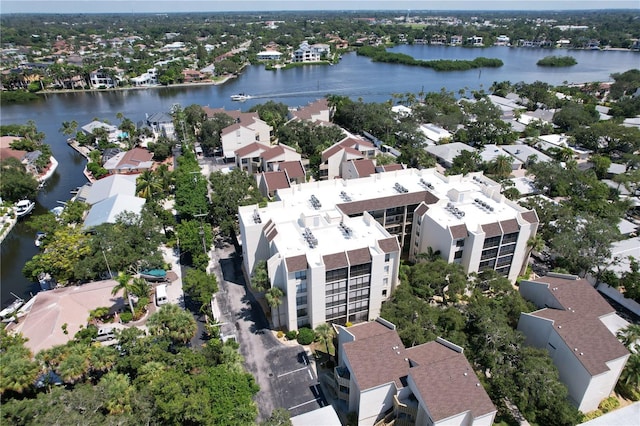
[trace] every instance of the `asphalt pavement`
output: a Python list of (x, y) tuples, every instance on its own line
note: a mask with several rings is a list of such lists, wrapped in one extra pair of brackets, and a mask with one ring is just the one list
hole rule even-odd
[(215, 249), (213, 272), (217, 275), (220, 289), (215, 296), (214, 310), (219, 316), (217, 320), (223, 324), (221, 330), (223, 336), (234, 336), (240, 347), (240, 351), (245, 359), (245, 367), (255, 378), (261, 389), (255, 398), (259, 411), (258, 421), (268, 418), (275, 408), (286, 408), (294, 416), (314, 410), (328, 404), (320, 388), (314, 361), (309, 355), (300, 355), (306, 351), (301, 345), (285, 345), (279, 342), (270, 330), (267, 318), (252, 293), (247, 291), (240, 257), (236, 256), (233, 246), (229, 244), (221, 244)]

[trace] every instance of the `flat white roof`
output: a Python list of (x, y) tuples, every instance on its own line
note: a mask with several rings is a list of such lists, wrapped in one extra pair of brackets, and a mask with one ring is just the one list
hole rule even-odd
[[(362, 218), (349, 218), (344, 214), (344, 223), (353, 229), (354, 237), (346, 240), (338, 227), (342, 214), (335, 205), (362, 201), (365, 210), (369, 210), (368, 201), (402, 195), (395, 184), (408, 193), (429, 192), (438, 199), (437, 203), (429, 206), (428, 214), (443, 226), (465, 224), (470, 231), (476, 231), (480, 225), (515, 219), (518, 213), (527, 210), (500, 195), (500, 185), (478, 173), (461, 176), (445, 176), (433, 169), (407, 169), (377, 174), (364, 178), (346, 180), (338, 179), (299, 184), (276, 192), (279, 200), (257, 210), (263, 224), (271, 219), (278, 224), (278, 238), (283, 238), (283, 242), (277, 242), (279, 251), (294, 255), (312, 252), (301, 235), (307, 225), (318, 240), (318, 249), (325, 254), (364, 246), (361, 238), (370, 238), (366, 244), (373, 245), (373, 239), (389, 238), (380, 231), (376, 231), (374, 226), (365, 224)], [(245, 206), (239, 211), (244, 223), (251, 223), (255, 206)], [(451, 210), (449, 204), (465, 214), (458, 218)], [(318, 202), (317, 210), (311, 203), (312, 195)], [(484, 208), (477, 200), (488, 206)]]

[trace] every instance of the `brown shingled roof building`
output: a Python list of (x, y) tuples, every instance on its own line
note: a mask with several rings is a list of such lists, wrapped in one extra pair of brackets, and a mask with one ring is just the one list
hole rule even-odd
[(560, 380), (568, 386), (570, 399), (579, 410), (586, 412), (597, 409), (600, 402), (611, 394), (630, 354), (614, 335), (617, 329), (624, 326), (625, 321), (618, 317), (609, 303), (585, 280), (575, 276), (551, 273), (547, 276), (520, 283), (520, 291), (524, 298), (533, 302), (540, 310), (530, 313), (522, 313), (517, 328), (526, 335), (526, 344), (547, 349), (560, 374)]
[(375, 321), (348, 327), (337, 326), (339, 364), (333, 372), (338, 386), (338, 397), (348, 405), (348, 411), (358, 413), (358, 425), (372, 425), (384, 418), (417, 425), (462, 425), (491, 424), (496, 414), (496, 409), (463, 353), (463, 348), (439, 338), (435, 341), (405, 349), (396, 331), (395, 325), (383, 319), (379, 318)]

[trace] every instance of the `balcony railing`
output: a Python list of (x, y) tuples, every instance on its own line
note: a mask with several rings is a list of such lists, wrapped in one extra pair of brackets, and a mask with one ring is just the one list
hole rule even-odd
[(396, 419), (394, 425), (415, 425), (415, 420), (417, 417), (418, 405), (417, 401), (413, 400), (404, 400), (400, 401), (396, 395), (393, 396), (394, 411)]

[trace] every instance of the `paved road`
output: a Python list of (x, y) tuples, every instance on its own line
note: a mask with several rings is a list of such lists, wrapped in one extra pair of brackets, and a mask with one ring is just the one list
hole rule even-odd
[(267, 320), (260, 306), (251, 293), (246, 291), (245, 282), (241, 267), (241, 260), (235, 256), (232, 245), (225, 245), (216, 249), (213, 260), (218, 260), (218, 265), (213, 268), (218, 277), (220, 290), (216, 295), (216, 310), (219, 310), (219, 321), (223, 323), (222, 334), (226, 336), (234, 334), (240, 346), (241, 353), (244, 357), (247, 370), (255, 377), (261, 389), (255, 398), (259, 411), (259, 421), (269, 417), (274, 409), (280, 407), (288, 409), (293, 416), (314, 410), (327, 404), (319, 386), (314, 363), (308, 356), (301, 356), (304, 349), (301, 345), (289, 346), (281, 344), (270, 331)]

